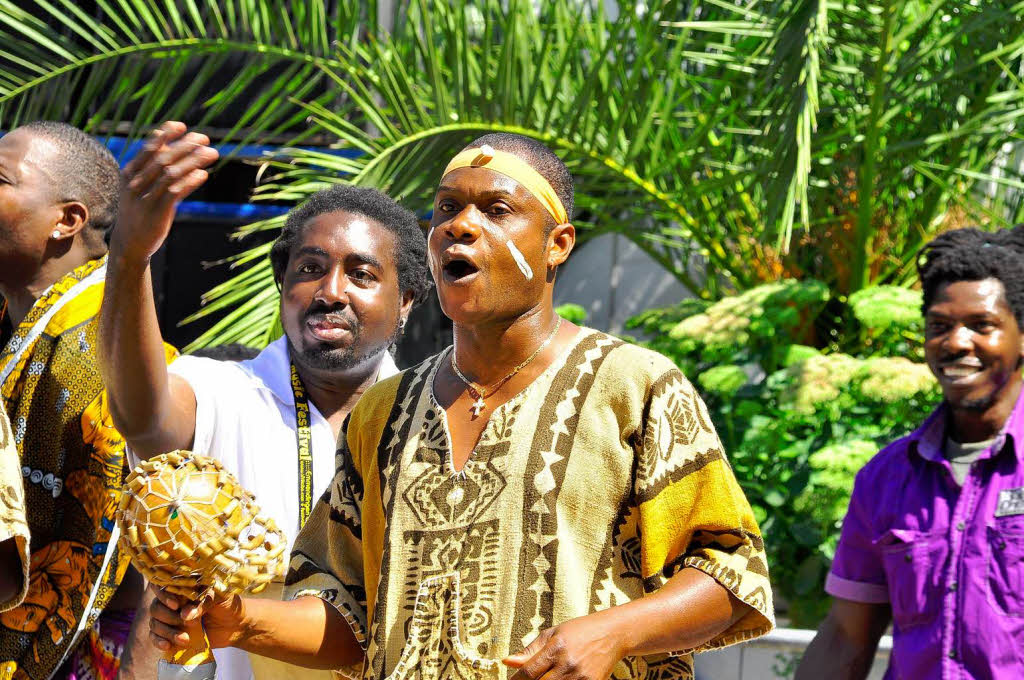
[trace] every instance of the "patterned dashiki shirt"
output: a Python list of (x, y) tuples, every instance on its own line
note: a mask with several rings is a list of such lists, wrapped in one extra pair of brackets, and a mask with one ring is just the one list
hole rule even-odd
[[(499, 661), (532, 641), (542, 631), (567, 620), (627, 602), (654, 591), (685, 566), (708, 573), (751, 609), (741, 620), (700, 649), (716, 648), (760, 636), (772, 629), (774, 617), (763, 543), (750, 507), (736, 481), (702, 401), (678, 369), (664, 356), (584, 328), (569, 348), (524, 391), (494, 411), (464, 471), (456, 474), (451, 465), (447, 421), (430, 388), (437, 368), (449, 359), (446, 351), (368, 390), (354, 409), (338, 455), (338, 473), (295, 542), (285, 597), (318, 596), (334, 605), (346, 619), (367, 653), (361, 669), (343, 669), (342, 674), (383, 679), (504, 678), (511, 674)], [(617, 680), (692, 679), (692, 648), (672, 654), (623, 659), (611, 676)]]
[(118, 549), (114, 518), (123, 478), (125, 442), (112, 423), (95, 354), (106, 267), (106, 257), (88, 262), (61, 278), (41, 295), (0, 352), (0, 396), (11, 423), (13, 439), (19, 452), (30, 535), (29, 585), (22, 604), (0, 614), (0, 676), (23, 680), (50, 678), (100, 615), (122, 579), (129, 562), (127, 555)]

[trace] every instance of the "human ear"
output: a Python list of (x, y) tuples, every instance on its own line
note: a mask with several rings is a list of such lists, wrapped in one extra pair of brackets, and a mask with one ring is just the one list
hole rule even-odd
[(407, 321), (410, 312), (415, 298), (413, 290), (405, 290), (402, 294), (400, 309), (400, 316), (403, 323)]
[(565, 223), (554, 227), (549, 235), (547, 264), (548, 268), (554, 268), (559, 266), (566, 261), (574, 246), (575, 242), (575, 227), (570, 223)]
[(78, 234), (85, 226), (88, 222), (89, 218), (88, 208), (83, 204), (76, 201), (64, 203), (61, 207), (57, 222), (54, 226), (51, 236), (55, 239), (68, 239)]

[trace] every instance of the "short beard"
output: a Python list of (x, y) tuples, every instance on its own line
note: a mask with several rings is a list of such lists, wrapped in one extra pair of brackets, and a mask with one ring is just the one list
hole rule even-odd
[(986, 411), (997, 401), (998, 395), (998, 390), (997, 392), (981, 398), (968, 400), (961, 400), (957, 406), (958, 409), (978, 413), (982, 413)]
[(286, 338), (290, 355), (296, 363), (308, 369), (333, 372), (347, 370), (377, 356), (386, 351), (393, 349), (402, 336), (404, 328), (397, 326), (386, 344), (379, 349), (371, 353), (358, 352), (361, 335), (357, 327), (354, 331), (351, 345), (344, 348), (332, 348), (320, 346), (314, 347), (301, 351), (293, 344), (291, 338)]

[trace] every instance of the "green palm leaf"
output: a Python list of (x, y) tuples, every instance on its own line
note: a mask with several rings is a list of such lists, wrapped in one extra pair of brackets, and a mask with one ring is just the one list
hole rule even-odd
[[(576, 178), (581, 239), (612, 231), (625, 235), (701, 298), (783, 276), (814, 276), (847, 293), (876, 282), (905, 282), (921, 244), (937, 230), (966, 219), (997, 225), (1024, 217), (1024, 191), (1014, 150), (1024, 109), (1024, 1), (880, 0), (870, 3), (798, 0), (620, 2), (496, 0), (398, 3), (392, 32), (381, 29), (375, 3), (240, 0), (99, 0), (93, 15), (68, 0), (37, 1), (31, 8), (0, 0), (0, 124), (10, 126), (31, 118), (60, 118), (98, 132), (139, 135), (164, 118), (179, 117), (233, 141), (325, 139), (353, 154), (290, 148), (265, 163), (255, 199), (296, 202), (334, 182), (380, 187), (418, 211), (426, 211), (444, 162), (473, 137), (492, 131), (518, 132), (544, 141), (565, 159)], [(237, 277), (210, 292), (200, 313), (222, 318), (197, 344), (239, 340), (262, 343), (280, 327), (265, 249), (254, 249), (231, 259)], [(279, 220), (243, 227), (238, 235), (277, 229)]]
[[(34, 3), (30, 11), (9, 0), (0, 0), (0, 44), (4, 45), (0, 75), (0, 124), (8, 128), (33, 119), (60, 119), (91, 131), (138, 136), (167, 118), (186, 118), (192, 126), (215, 131), (219, 139), (243, 142), (308, 134), (299, 102), (324, 104), (336, 108), (343, 104), (323, 69), (341, 67), (331, 43), (347, 43), (365, 27), (365, 16), (342, 3), (329, 15), (326, 3), (282, 0), (192, 0), (158, 3), (142, 0), (98, 0), (95, 14), (86, 13), (71, 0)], [(227, 121), (227, 108), (243, 97), (250, 104), (242, 116)]]

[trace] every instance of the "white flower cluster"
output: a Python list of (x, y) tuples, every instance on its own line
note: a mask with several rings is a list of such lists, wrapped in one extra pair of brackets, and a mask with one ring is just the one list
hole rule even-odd
[(831, 403), (855, 387), (859, 390), (862, 397), (880, 404), (891, 404), (917, 396), (930, 396), (938, 390), (938, 384), (927, 365), (914, 362), (902, 357), (884, 357), (860, 359), (839, 353), (811, 356), (787, 368), (789, 384), (780, 397), (782, 405), (809, 416), (820, 407)]
[(813, 284), (803, 284), (789, 279), (753, 288), (738, 295), (724, 298), (707, 308), (704, 312), (685, 319), (669, 332), (670, 337), (677, 340), (689, 339), (707, 346), (728, 345), (743, 345), (749, 341), (752, 322), (765, 316), (766, 309), (773, 306), (773, 298), (780, 297), (785, 299), (802, 288)]

